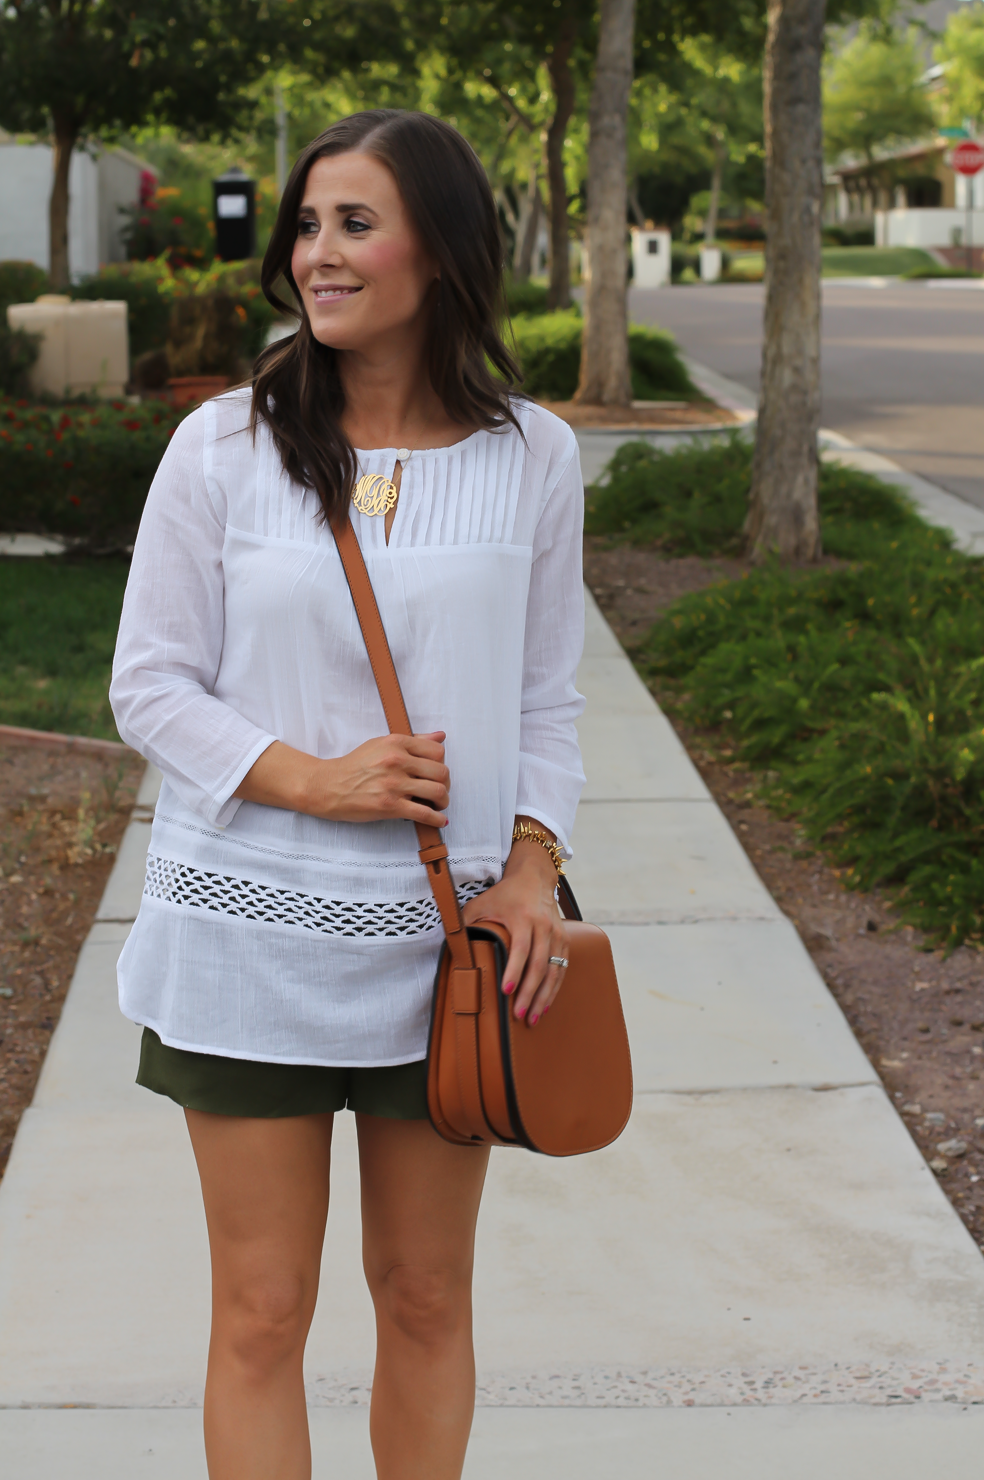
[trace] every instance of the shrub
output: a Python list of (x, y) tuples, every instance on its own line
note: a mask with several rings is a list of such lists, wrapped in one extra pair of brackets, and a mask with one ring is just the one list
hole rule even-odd
[(7, 528), (18, 531), (65, 535), (95, 549), (131, 545), (150, 483), (172, 432), (184, 415), (157, 401), (136, 407), (122, 402), (77, 402), (51, 407), (0, 401), (0, 482), (4, 490), (4, 520)]
[(32, 302), (40, 295), (49, 291), (49, 278), (45, 271), (31, 262), (9, 260), (0, 262), (0, 326), (6, 326), (6, 310), (9, 305), (15, 303)]
[(21, 330), (11, 330), (4, 321), (0, 323), (0, 396), (23, 397), (29, 395), (29, 372), (38, 357), (40, 346), (40, 336)]
[(547, 285), (529, 280), (517, 283), (507, 278), (506, 287), (506, 302), (510, 317), (522, 314), (542, 314), (547, 312)]
[(217, 375), (236, 376), (242, 348), (245, 311), (230, 295), (222, 293), (181, 295), (173, 301), (166, 350), (168, 367), (172, 376)]
[[(950, 949), (964, 940), (984, 941), (984, 657), (984, 562), (955, 552), (947, 533), (925, 525), (895, 488), (849, 468), (823, 462), (819, 475), (824, 548), (850, 562), (834, 569), (791, 570), (772, 563), (674, 603), (636, 651), (642, 673), (669, 686), (689, 720), (722, 729), (741, 763), (770, 768), (766, 794), (779, 810), (797, 817), (806, 835), (830, 851), (851, 887), (890, 886), (904, 918)], [(735, 436), (724, 442), (663, 455), (640, 443), (619, 449), (606, 487), (589, 491), (587, 528), (677, 553), (734, 551), (747, 505), (751, 447)]]
[(159, 186), (137, 205), (120, 208), (125, 219), (121, 233), (130, 259), (141, 261), (164, 259), (172, 269), (206, 266), (214, 256), (214, 227), (206, 207), (196, 204), (187, 191), (175, 186)]
[[(579, 313), (557, 313), (542, 315), (519, 315), (513, 321), (516, 348), (524, 375), (523, 389), (528, 395), (547, 400), (566, 400), (572, 397), (577, 387), (580, 369), (582, 322)], [(693, 394), (694, 390), (670, 335), (662, 330), (632, 326), (629, 332), (633, 395), (638, 399), (655, 399), (669, 392), (681, 395)]]
[(873, 225), (841, 226), (823, 226), (822, 235), (824, 245), (832, 245), (845, 247), (874, 246), (875, 240), (874, 229)]
[[(607, 467), (607, 482), (587, 490), (585, 531), (637, 545), (654, 545), (669, 554), (737, 554), (748, 506), (753, 450), (749, 440), (736, 431), (726, 438), (689, 444), (667, 453), (644, 441), (622, 444)], [(881, 480), (831, 462), (821, 462), (819, 470), (820, 502), (824, 547), (827, 553), (846, 558), (875, 557), (889, 535), (926, 528), (902, 497)]]

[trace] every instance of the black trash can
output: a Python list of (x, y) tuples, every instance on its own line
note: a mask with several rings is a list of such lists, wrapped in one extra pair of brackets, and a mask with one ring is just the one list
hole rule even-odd
[(255, 256), (256, 242), (255, 209), (255, 182), (235, 167), (213, 181), (215, 227), (216, 231), (216, 256), (224, 261), (246, 260)]

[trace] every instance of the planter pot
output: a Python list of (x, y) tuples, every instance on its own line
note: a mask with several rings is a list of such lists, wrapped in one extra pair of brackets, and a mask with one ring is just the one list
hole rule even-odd
[(206, 376), (173, 377), (167, 381), (172, 405), (177, 409), (182, 409), (188, 406), (195, 405), (219, 394), (227, 388), (230, 382), (228, 376)]

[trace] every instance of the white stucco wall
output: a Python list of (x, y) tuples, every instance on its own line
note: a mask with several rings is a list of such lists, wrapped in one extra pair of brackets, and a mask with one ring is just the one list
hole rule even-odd
[[(954, 232), (959, 230), (962, 241), (966, 239), (967, 214), (965, 210), (942, 208), (914, 208), (875, 212), (876, 244), (884, 246), (903, 246), (919, 248), (954, 246)], [(984, 210), (977, 209), (972, 212), (973, 242), (984, 245)]]
[[(69, 183), (69, 265), (72, 278), (96, 271), (101, 262), (123, 259), (124, 254), (120, 240), (118, 206), (138, 199), (141, 162), (124, 151), (103, 151), (95, 158), (80, 149), (73, 155)], [(47, 269), (50, 265), (49, 234), (49, 203), (52, 173), (52, 151), (48, 145), (0, 142), (0, 260), (27, 260)]]

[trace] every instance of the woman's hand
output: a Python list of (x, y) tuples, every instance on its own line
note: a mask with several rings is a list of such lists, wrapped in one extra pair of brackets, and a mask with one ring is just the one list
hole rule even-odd
[(320, 760), (276, 741), (259, 757), (235, 793), (243, 799), (336, 821), (369, 822), (398, 819), (440, 827), (446, 826), (450, 776), (444, 761), (444, 731), (414, 736), (387, 735), (366, 742), (341, 758)]
[[(564, 969), (548, 963), (551, 956), (568, 958), (568, 934), (555, 899), (557, 872), (549, 853), (536, 841), (514, 842), (500, 882), (466, 904), (462, 913), (468, 926), (484, 920), (502, 924), (510, 934), (511, 947), (503, 979), (503, 993), (515, 996), (513, 1010), (516, 1018), (525, 1018), (532, 1027), (549, 1008), (562, 984)], [(535, 819), (516, 819), (529, 822), (546, 832)]]

